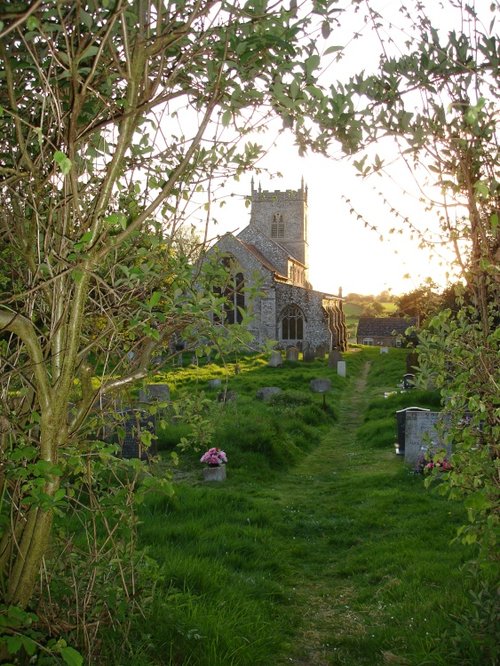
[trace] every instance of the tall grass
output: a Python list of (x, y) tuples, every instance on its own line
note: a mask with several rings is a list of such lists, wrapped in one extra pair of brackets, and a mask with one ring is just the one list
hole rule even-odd
[[(186, 454), (179, 479), (174, 498), (150, 496), (141, 509), (140, 543), (160, 566), (152, 613), (134, 627), (127, 657), (113, 634), (103, 648), (107, 664), (180, 664), (203, 666), (288, 664), (344, 664), (348, 666), (390, 664), (484, 665), (463, 640), (457, 649), (455, 618), (461, 617), (469, 604), (461, 568), (471, 553), (459, 544), (450, 545), (464, 509), (424, 489), (421, 479), (410, 472), (394, 454), (395, 411), (409, 402), (435, 407), (438, 399), (434, 394), (412, 392), (383, 399), (383, 392), (394, 389), (405, 370), (403, 349), (381, 356), (377, 350), (365, 349), (346, 354), (348, 378), (338, 378), (323, 360), (270, 369), (261, 357), (239, 359), (237, 375), (232, 367), (183, 368), (163, 376), (171, 386), (173, 399), (182, 401), (183, 391), (206, 390), (206, 381), (220, 374), (237, 397), (225, 405), (214, 400), (213, 412), (216, 422), (214, 443), (228, 451), (228, 481), (220, 484), (202, 484), (197, 453)], [(333, 387), (327, 398), (327, 410), (322, 410), (321, 397), (308, 391), (311, 377), (330, 376)], [(265, 385), (284, 389), (270, 404), (256, 400), (256, 390)], [(163, 444), (168, 449), (177, 443), (172, 429)], [(359, 380), (367, 363), (371, 366), (366, 382)]]

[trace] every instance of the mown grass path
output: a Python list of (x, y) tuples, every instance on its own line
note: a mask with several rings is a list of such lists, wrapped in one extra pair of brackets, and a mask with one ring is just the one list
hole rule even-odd
[(339, 481), (357, 454), (355, 444), (356, 432), (363, 419), (363, 413), (367, 403), (366, 382), (370, 364), (366, 361), (360, 374), (344, 394), (342, 402), (338, 407), (339, 421), (321, 444), (280, 483), (276, 490), (280, 494), (284, 512), (294, 516), (298, 535), (292, 535), (293, 540), (305, 540), (303, 556), (295, 559), (296, 581), (293, 591), (297, 602), (301, 609), (302, 622), (290, 652), (283, 663), (327, 665), (331, 663), (331, 642), (333, 631), (338, 638), (340, 631), (352, 637), (363, 631), (363, 624), (354, 612), (349, 610), (349, 599), (353, 596), (349, 584), (339, 585), (335, 575), (337, 564), (329, 543), (336, 523), (343, 518), (339, 514)]
[(452, 512), (444, 500), (424, 489), (421, 479), (412, 475), (389, 446), (376, 446), (359, 439), (359, 429), (370, 399), (381, 394), (380, 389), (366, 388), (371, 362), (366, 361), (348, 385), (337, 408), (338, 421), (318, 447), (272, 488), (275, 499), (281, 506), (283, 521), (280, 530), (289, 543), (287, 580), (291, 581), (290, 595), (300, 620), (286, 653), (278, 663), (316, 666), (339, 665), (354, 666), (384, 664), (442, 664), (439, 653), (442, 634), (449, 629), (449, 609), (457, 606), (456, 593), (461, 594), (459, 567), (463, 553), (449, 545), (454, 533)]

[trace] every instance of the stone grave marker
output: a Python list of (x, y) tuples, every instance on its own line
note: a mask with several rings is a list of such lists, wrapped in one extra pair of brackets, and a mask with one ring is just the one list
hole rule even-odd
[(297, 362), (299, 358), (299, 352), (297, 348), (295, 347), (288, 347), (286, 351), (286, 360), (289, 361), (293, 362)]
[(310, 362), (314, 361), (316, 357), (315, 354), (315, 350), (310, 347), (306, 347), (303, 351), (303, 361), (306, 362)]
[(283, 360), (281, 352), (277, 350), (271, 352), (271, 356), (269, 360), (268, 365), (271, 367), (278, 367), (282, 365), (283, 364)]
[(310, 387), (313, 392), (318, 393), (323, 395), (323, 401), (322, 406), (326, 411), (326, 393), (331, 390), (331, 380), (327, 378), (317, 378), (310, 381)]
[(405, 463), (415, 467), (420, 456), (427, 451), (445, 449), (447, 453), (447, 457), (451, 455), (451, 443), (446, 440), (446, 432), (443, 433), (442, 429), (446, 429), (446, 423), (443, 416), (440, 412), (422, 411), (409, 411), (406, 417), (405, 440)]
[(170, 395), (169, 386), (166, 384), (149, 384), (139, 391), (139, 403), (152, 404), (160, 402), (170, 402)]
[(146, 459), (151, 455), (156, 454), (156, 445), (154, 439), (150, 447), (145, 447), (141, 440), (141, 433), (146, 432), (153, 434), (155, 433), (155, 421), (153, 416), (149, 414), (144, 410), (130, 409), (119, 413), (119, 421), (116, 422), (113, 429), (114, 433), (111, 437), (112, 440), (117, 441), (121, 448), (121, 457), (129, 459), (134, 458)]
[(216, 379), (212, 379), (207, 381), (208, 388), (214, 390), (220, 388), (222, 384), (221, 379), (217, 378)]
[(429, 412), (430, 409), (413, 406), (414, 407), (409, 407), (396, 411), (396, 422), (397, 432), (396, 453), (398, 455), (405, 455), (406, 420), (408, 412)]
[(337, 374), (342, 377), (346, 377), (346, 362), (344, 361), (338, 361), (337, 364)]
[(337, 349), (333, 349), (335, 350), (330, 351), (328, 357), (328, 367), (333, 368), (337, 368), (337, 363), (342, 360), (343, 360), (342, 353)]
[(263, 401), (268, 401), (275, 395), (281, 393), (282, 389), (278, 387), (263, 387), (256, 392), (256, 398)]

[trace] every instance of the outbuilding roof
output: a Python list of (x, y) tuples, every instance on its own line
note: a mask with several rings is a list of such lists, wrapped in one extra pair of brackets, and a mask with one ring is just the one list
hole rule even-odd
[(357, 337), (388, 337), (394, 334), (404, 334), (407, 328), (411, 326), (415, 326), (417, 322), (417, 318), (387, 317), (360, 317), (358, 324), (357, 333)]

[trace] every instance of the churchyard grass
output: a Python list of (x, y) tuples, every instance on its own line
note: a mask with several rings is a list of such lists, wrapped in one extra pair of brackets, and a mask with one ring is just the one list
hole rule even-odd
[[(203, 484), (198, 452), (183, 453), (173, 498), (148, 497), (141, 509), (140, 543), (161, 566), (151, 614), (132, 628), (130, 663), (212, 666), (285, 664), (367, 666), (387, 664), (487, 666), (475, 639), (459, 621), (470, 606), (463, 566), (474, 553), (451, 540), (464, 517), (462, 508), (425, 489), (421, 477), (414, 475), (394, 453), (395, 411), (408, 403), (435, 406), (436, 395), (411, 392), (382, 399), (383, 391), (394, 390), (404, 371), (405, 350), (393, 350), (381, 356), (376, 348), (347, 353), (348, 377), (344, 380), (337, 378), (324, 360), (270, 369), (262, 358), (240, 358), (238, 375), (231, 366), (175, 369), (163, 378), (171, 385), (173, 400), (180, 399), (184, 390), (206, 392), (206, 382), (219, 372), (237, 395), (235, 402), (217, 406), (213, 444), (221, 446), (229, 454), (228, 473), (225, 483)], [(310, 378), (327, 375), (334, 381), (325, 412), (320, 407), (321, 396), (308, 393)], [(281, 386), (284, 395), (274, 405), (255, 400), (255, 391), (262, 386)], [(110, 665), (120, 652), (110, 633), (106, 647)], [(163, 449), (174, 446), (176, 437), (163, 435)], [(291, 404), (285, 404), (288, 390)]]

